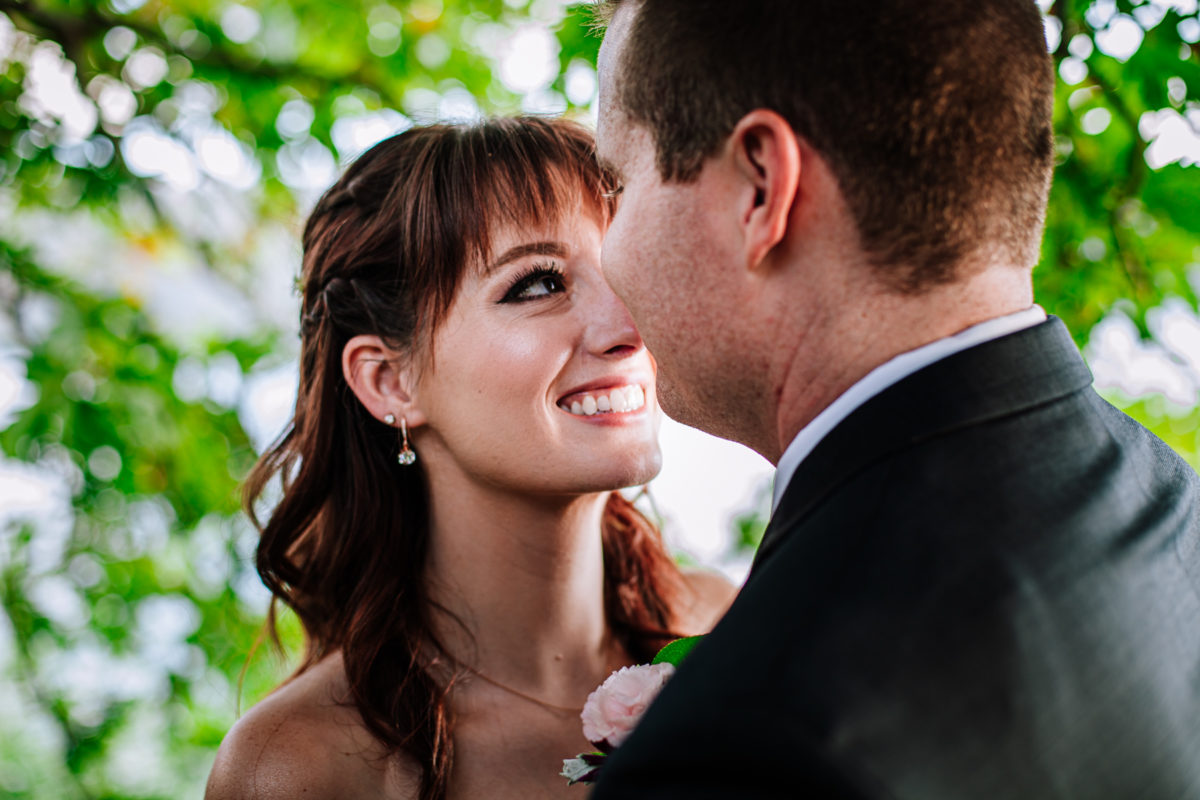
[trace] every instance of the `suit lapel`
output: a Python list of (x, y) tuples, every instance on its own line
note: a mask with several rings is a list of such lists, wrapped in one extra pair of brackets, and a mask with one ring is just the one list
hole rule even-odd
[(897, 452), (929, 439), (1045, 404), (1090, 386), (1093, 378), (1061, 321), (1051, 316), (1046, 322), (949, 356), (909, 376), (869, 400), (832, 430), (800, 465), (793, 476), (769, 524), (751, 570), (752, 577), (794, 529), (831, 493), (859, 472)]

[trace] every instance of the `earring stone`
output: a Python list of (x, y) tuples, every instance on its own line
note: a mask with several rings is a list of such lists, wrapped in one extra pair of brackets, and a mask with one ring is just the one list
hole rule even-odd
[(396, 419), (394, 415), (389, 413), (384, 418), (384, 423), (390, 426), (394, 426), (396, 422)]
[(398, 463), (403, 466), (409, 466), (416, 462), (417, 457), (415, 452), (410, 448), (407, 433), (407, 425), (406, 418), (401, 418), (401, 424), (402, 446), (397, 458)]

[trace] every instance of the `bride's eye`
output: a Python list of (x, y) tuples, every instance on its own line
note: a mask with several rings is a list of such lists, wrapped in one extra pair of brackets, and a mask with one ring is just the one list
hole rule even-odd
[(537, 265), (518, 277), (501, 301), (503, 303), (521, 302), (539, 299), (563, 292), (565, 288), (564, 274), (556, 267), (548, 265)]

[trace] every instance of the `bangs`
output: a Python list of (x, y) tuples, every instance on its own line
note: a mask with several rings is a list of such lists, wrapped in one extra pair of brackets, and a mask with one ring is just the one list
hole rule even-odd
[(597, 212), (604, 227), (611, 220), (613, 199), (608, 195), (616, 183), (598, 167), (592, 135), (587, 130), (569, 121), (532, 118), (497, 119), (463, 131), (455, 143), (456, 151), (448, 162), (457, 167), (448, 187), (452, 195), (467, 201), (459, 213), (461, 238), (464, 249), (464, 269), (482, 269), (494, 256), (490, 239), (498, 230), (553, 227), (578, 210)]

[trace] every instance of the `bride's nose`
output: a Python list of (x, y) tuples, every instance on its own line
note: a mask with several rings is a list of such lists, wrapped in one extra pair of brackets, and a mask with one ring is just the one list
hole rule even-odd
[(606, 356), (627, 356), (644, 349), (644, 343), (627, 308), (606, 282), (599, 281), (583, 311), (586, 322), (585, 341), (588, 350), (597, 355)]

